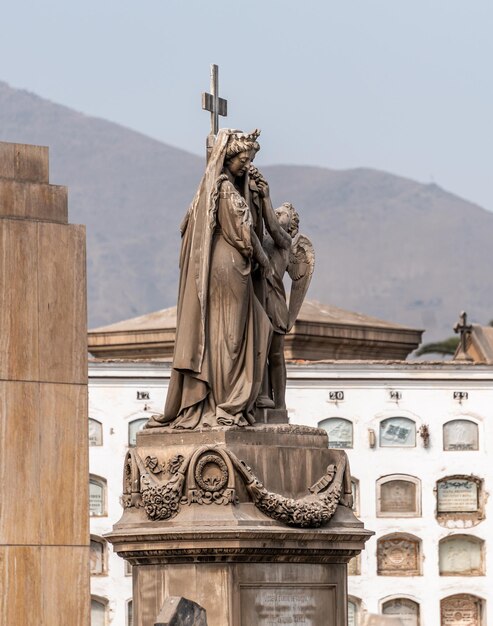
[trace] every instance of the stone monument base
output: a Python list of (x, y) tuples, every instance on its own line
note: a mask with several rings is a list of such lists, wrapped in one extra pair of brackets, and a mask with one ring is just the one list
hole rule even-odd
[(141, 431), (137, 437), (137, 446), (128, 453), (125, 465), (124, 492), (124, 514), (107, 538), (113, 543), (115, 551), (133, 565), (134, 601), (134, 626), (153, 626), (165, 599), (170, 596), (183, 596), (206, 608), (208, 626), (257, 626), (275, 624), (304, 624), (312, 626), (344, 626), (347, 622), (347, 562), (361, 551), (371, 534), (354, 515), (350, 507), (350, 479), (345, 452), (328, 449), (326, 432), (315, 428), (280, 425), (262, 425), (254, 427), (187, 431), (159, 428)]

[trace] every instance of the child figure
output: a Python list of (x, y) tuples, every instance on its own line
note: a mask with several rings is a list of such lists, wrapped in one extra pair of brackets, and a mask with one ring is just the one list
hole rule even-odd
[[(286, 249), (277, 245), (269, 235), (265, 233), (263, 245), (266, 253), (270, 260), (272, 273), (267, 277), (266, 300), (266, 311), (271, 321), (274, 330), (268, 357), (268, 369), (271, 393), (276, 409), (286, 409), (285, 399), (286, 381), (286, 368), (284, 354), (284, 337), (291, 329), (295, 322), (310, 282), (314, 267), (314, 251), (310, 239), (298, 233), (299, 221), (299, 215), (291, 203), (285, 203), (274, 211), (280, 225), (292, 238), (291, 248)], [(286, 270), (292, 280), (290, 300), (288, 305), (283, 280)]]

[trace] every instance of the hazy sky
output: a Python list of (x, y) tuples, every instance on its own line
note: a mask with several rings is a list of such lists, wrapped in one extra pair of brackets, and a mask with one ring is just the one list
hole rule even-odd
[(200, 93), (209, 89), (209, 64), (220, 65), (220, 91), (230, 105), (227, 126), (262, 129), (262, 147), (258, 162), (312, 164), (336, 168), (371, 167), (438, 184), (493, 211), (492, 153), (493, 149), (493, 0), (252, 0), (248, 2), (199, 0), (12, 0), (1, 7), (0, 79), (91, 115), (106, 118), (201, 155), (210, 117), (201, 110)]

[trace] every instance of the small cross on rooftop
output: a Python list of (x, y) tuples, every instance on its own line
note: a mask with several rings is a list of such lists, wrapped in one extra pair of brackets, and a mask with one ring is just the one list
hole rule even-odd
[(456, 354), (455, 359), (458, 360), (471, 360), (467, 353), (468, 341), (468, 337), (472, 330), (472, 325), (467, 323), (467, 313), (463, 310), (460, 315), (459, 320), (455, 325), (453, 330), (460, 335), (460, 339), (459, 350)]

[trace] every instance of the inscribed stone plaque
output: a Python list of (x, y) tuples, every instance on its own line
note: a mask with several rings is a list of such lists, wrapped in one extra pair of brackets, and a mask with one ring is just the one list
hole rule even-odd
[(419, 550), (419, 545), (418, 541), (405, 537), (396, 536), (391, 538), (378, 540), (377, 551), (378, 575), (391, 575), (395, 576), (420, 575)]
[(90, 540), (90, 571), (91, 575), (98, 575), (104, 573), (104, 562), (103, 558), (104, 552), (104, 547), (102, 543), (98, 541)]
[(419, 607), (417, 603), (411, 600), (404, 598), (397, 598), (389, 601), (383, 604), (382, 614), (387, 615), (398, 616), (404, 626), (419, 626)]
[(133, 602), (134, 601), (130, 600), (127, 603), (127, 621), (126, 626), (133, 626), (134, 622), (133, 617)]
[(92, 480), (90, 481), (89, 500), (89, 505), (90, 515), (95, 516), (100, 516), (104, 515), (104, 489), (102, 485)]
[(353, 448), (353, 425), (349, 420), (341, 418), (330, 418), (320, 422), (319, 427), (325, 429), (327, 433), (330, 448)]
[(335, 586), (327, 584), (300, 584), (293, 585), (277, 584), (241, 585), (240, 599), (241, 607), (241, 626), (277, 626), (281, 625), (316, 626), (323, 624), (330, 626), (336, 626)]
[(414, 421), (408, 418), (402, 417), (394, 417), (383, 420), (380, 424), (380, 447), (412, 447), (416, 445), (416, 426)]
[(92, 599), (91, 602), (91, 626), (105, 626), (106, 622), (106, 609), (105, 605), (100, 602), (96, 600)]
[(480, 615), (480, 609), (479, 600), (473, 596), (465, 594), (462, 594), (446, 598), (441, 602), (441, 626), (481, 626)]
[(417, 484), (406, 480), (390, 480), (380, 484), (380, 504), (379, 513), (384, 514), (392, 514), (395, 516), (410, 514), (418, 515), (417, 498)]
[(444, 450), (453, 451), (457, 451), (478, 450), (478, 425), (470, 420), (453, 420), (446, 423), (443, 428)]
[(89, 418), (89, 446), (102, 446), (102, 424), (96, 420)]
[(438, 482), (437, 489), (438, 502), (437, 509), (438, 513), (475, 512), (478, 510), (478, 484), (473, 480), (458, 478), (452, 478)]
[(357, 607), (355, 603), (349, 600), (348, 603), (348, 626), (357, 626)]
[(439, 567), (441, 575), (459, 575), (468, 576), (481, 575), (483, 572), (481, 543), (473, 538), (469, 537), (459, 536), (444, 540), (440, 543), (439, 550)]
[(129, 446), (136, 446), (136, 440), (137, 432), (142, 430), (147, 421), (147, 418), (138, 419), (133, 421), (129, 423)]

